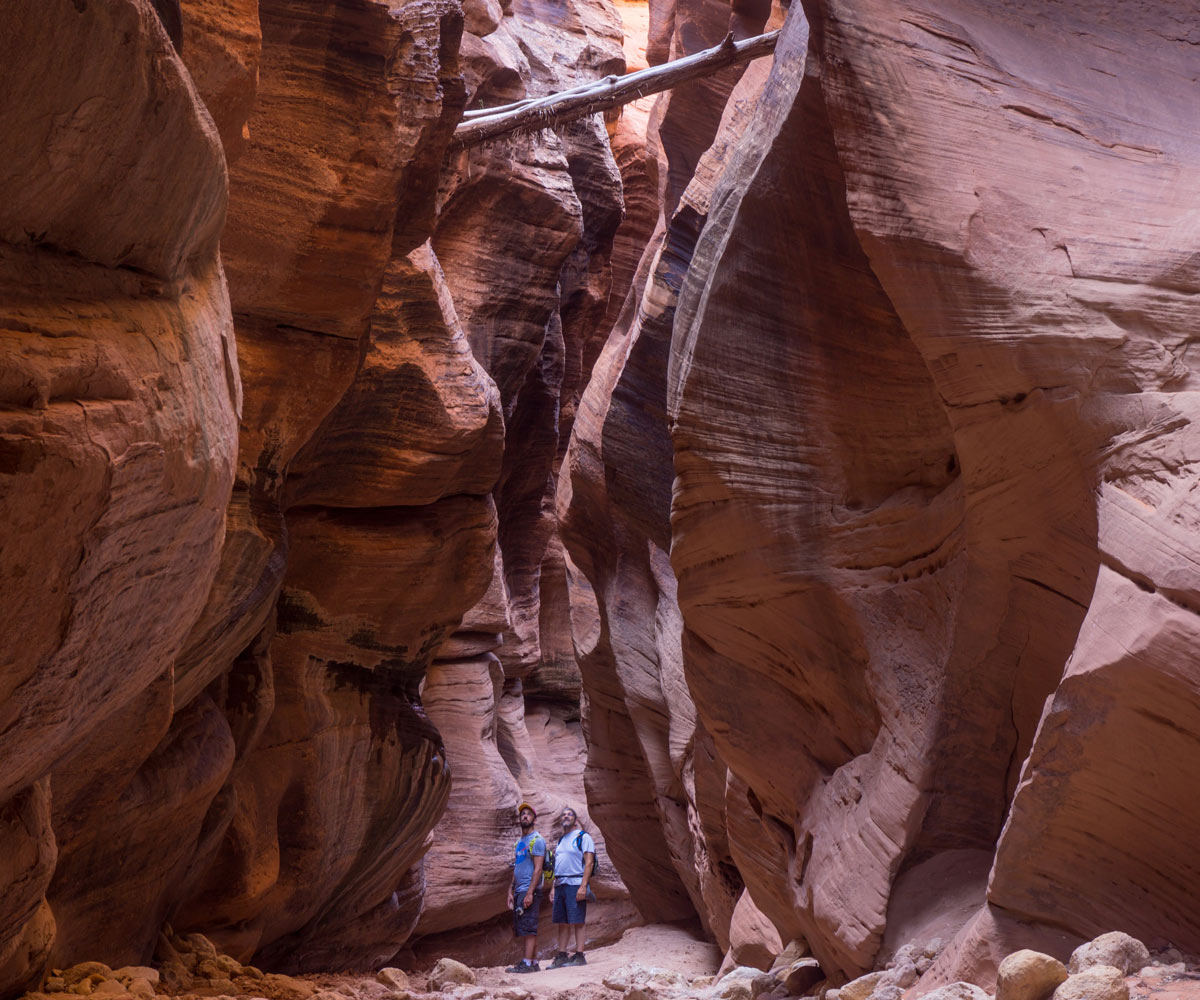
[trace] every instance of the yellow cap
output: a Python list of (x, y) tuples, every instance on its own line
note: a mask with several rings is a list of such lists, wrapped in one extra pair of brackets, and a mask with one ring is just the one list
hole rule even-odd
[(538, 814), (536, 810), (530, 803), (523, 801), (518, 808), (518, 813), (526, 809), (530, 810), (534, 815), (535, 819)]

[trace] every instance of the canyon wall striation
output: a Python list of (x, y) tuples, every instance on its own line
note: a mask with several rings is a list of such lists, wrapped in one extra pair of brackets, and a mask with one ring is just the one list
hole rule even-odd
[[(495, 493), (498, 518), (496, 568), (491, 589), (437, 654), (423, 696), (457, 766), (452, 796), (428, 854), (426, 906), (412, 946), (418, 956), (450, 955), (473, 963), (500, 962), (512, 955), (511, 918), (506, 903), (509, 874), (501, 859), (511, 856), (517, 834), (512, 823), (518, 803), (528, 799), (540, 813), (537, 827), (553, 846), (558, 837), (560, 809), (570, 804), (596, 838), (602, 858), (608, 853), (604, 832), (594, 826), (583, 782), (584, 737), (580, 719), (580, 677), (573, 650), (564, 556), (553, 501), (555, 477), (608, 308), (614, 240), (624, 212), (622, 181), (602, 123), (585, 120), (556, 131), (510, 137), (449, 156), (438, 197), (439, 215), (432, 243), (443, 265), (473, 353), (496, 381), (505, 421), (504, 454)], [(480, 107), (547, 94), (624, 68), (622, 24), (612, 4), (573, 0), (561, 10), (530, 0), (476, 10), (467, 4), (462, 59), (470, 106)], [(588, 922), (593, 940), (609, 939), (640, 918), (611, 862), (598, 882)], [(550, 939), (548, 903), (542, 915), (546, 942)]]
[[(149, 961), (164, 923), (209, 935), (225, 952), (281, 970), (363, 967), (391, 960), (412, 935), (427, 899), (433, 929), (503, 924), (505, 868), (519, 796), (537, 794), (548, 815), (570, 801), (585, 812), (578, 680), (567, 621), (564, 568), (541, 627), (541, 562), (561, 550), (549, 505), (563, 400), (582, 391), (584, 346), (608, 308), (608, 255), (623, 210), (619, 178), (602, 126), (582, 125), (547, 152), (535, 142), (448, 162), (446, 145), (466, 103), (621, 69), (619, 22), (611, 5), (579, 3), (567, 25), (543, 25), (547, 10), (433, 0), (343, 0), (319, 6), (285, 0), (53, 3), (4, 15), (3, 333), (7, 355), (2, 425), (5, 593), (14, 595), (4, 627), (0, 992), (17, 992), (51, 966), (99, 958), (113, 965)], [(442, 819), (460, 848), (450, 787), (492, 826), (459, 907), (441, 877)], [(639, 918), (610, 864), (597, 929), (611, 935)], [(477, 715), (455, 708), (461, 689), (483, 697)], [(527, 702), (520, 683), (537, 674), (541, 700)], [(531, 63), (516, 39), (541, 39)], [(511, 260), (529, 261), (518, 287)], [(554, 65), (569, 41), (573, 63)]]
[(1188, 361), (1200, 287), (1188, 195), (1200, 166), (1200, 133), (1185, 96), (1196, 77), (1195, 39), (1174, 6), (1026, 5), (1018, 12), (975, 3), (805, 3), (813, 37), (805, 66), (798, 55), (801, 11), (794, 6), (754, 120), (721, 179), (680, 295), (670, 359), (668, 406), (675, 462), (671, 554), (683, 619), (684, 673), (700, 720), (744, 792), (756, 822), (729, 837), (752, 898), (782, 934), (805, 938), (827, 972), (856, 975), (903, 941), (942, 934), (948, 898), (957, 894), (976, 909), (926, 980), (992, 977), (997, 956), (1025, 942), (1056, 950), (1114, 926), (1155, 942), (1200, 946), (1196, 908), (1180, 894), (1190, 863), (1167, 829), (1192, 810), (1179, 769), (1161, 769), (1155, 756), (1193, 731), (1198, 678), (1179, 646), (1196, 620), (1189, 543), (1176, 533), (1192, 522), (1193, 376)]
[(52, 965), (148, 962), (166, 923), (274, 969), (314, 971), (454, 955), (481, 964), (512, 955), (505, 894), (517, 803), (530, 799), (551, 842), (562, 806), (576, 807), (601, 844), (593, 940), (611, 938), (633, 921), (699, 919), (733, 962), (766, 963), (790, 941), (805, 944), (835, 981), (869, 969), (909, 942), (948, 941), (921, 985), (993, 978), (997, 958), (1027, 944), (1057, 953), (1112, 927), (1200, 952), (1200, 911), (1186, 830), (1199, 707), (1193, 341), (1199, 319), (1197, 31), (1174, 4), (1030, 3), (1018, 9), (965, 0), (654, 1), (645, 53), (652, 64), (782, 24), (776, 57), (689, 84), (640, 110), (458, 152), (449, 141), (463, 110), (551, 92), (625, 67), (620, 16), (609, 0), (107, 0), (51, 0), (0, 14), (0, 339), (3, 620), (0, 624), (0, 994), (16, 995)]

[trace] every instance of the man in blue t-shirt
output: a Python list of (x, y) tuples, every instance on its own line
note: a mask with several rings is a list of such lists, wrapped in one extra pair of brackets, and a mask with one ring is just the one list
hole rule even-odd
[[(552, 922), (557, 925), (558, 949), (550, 968), (587, 965), (584, 951), (588, 885), (594, 869), (595, 845), (592, 837), (583, 830), (573, 809), (567, 806), (562, 813), (562, 834), (555, 849), (554, 879), (551, 890), (553, 909)], [(575, 952), (568, 956), (567, 949), (574, 930)]]
[(524, 938), (524, 959), (505, 971), (517, 973), (539, 972), (539, 966), (535, 959), (537, 946), (538, 920), (541, 898), (542, 873), (546, 850), (546, 842), (534, 828), (537, 813), (529, 803), (523, 801), (518, 810), (518, 819), (523, 834), (515, 846), (512, 877), (508, 893), (507, 904), (514, 914), (514, 936)]

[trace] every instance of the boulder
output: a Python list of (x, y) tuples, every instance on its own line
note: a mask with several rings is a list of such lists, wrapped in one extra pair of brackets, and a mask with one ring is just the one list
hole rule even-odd
[(160, 981), (160, 974), (158, 970), (148, 966), (124, 966), (113, 971), (113, 977), (127, 983), (140, 979), (147, 980), (152, 986), (157, 986)]
[(1078, 973), (1070, 975), (1052, 994), (1052, 1000), (1129, 1000), (1129, 990), (1121, 970), (1112, 966), (1096, 965)]
[(475, 974), (472, 969), (460, 962), (451, 958), (445, 957), (438, 961), (429, 974), (429, 983), (432, 988), (439, 990), (450, 984), (476, 984)]
[(1050, 956), (1028, 949), (1024, 949), (1011, 954), (1001, 962), (997, 973), (996, 1000), (1043, 1000), (1068, 978), (1068, 971), (1062, 963)]
[(90, 961), (80, 963), (62, 971), (61, 976), (66, 986), (71, 986), (85, 979), (95, 976), (105, 979), (115, 976), (113, 970), (106, 964), (96, 961)]
[(923, 996), (921, 1000), (992, 1000), (987, 992), (974, 984), (960, 981), (935, 989)]
[(882, 983), (902, 989), (906, 989), (916, 982), (920, 973), (915, 963), (907, 958), (889, 965)]
[(1071, 954), (1067, 968), (1072, 975), (1097, 966), (1108, 966), (1116, 968), (1126, 975), (1134, 974), (1150, 962), (1149, 950), (1142, 942), (1123, 932), (1113, 931), (1101, 935), (1075, 949)]
[(789, 967), (809, 954), (806, 943), (801, 939), (794, 939), (788, 942), (774, 960), (771, 967), (771, 971)]
[(886, 975), (885, 971), (876, 971), (857, 978), (840, 987), (839, 1000), (868, 1000), (876, 989), (883, 981)]
[(790, 994), (802, 996), (825, 977), (816, 958), (806, 957), (798, 959), (780, 971), (782, 981)]
[(394, 990), (404, 990), (408, 989), (410, 984), (407, 974), (401, 969), (390, 967), (385, 967), (376, 974), (377, 981)]
[(754, 983), (761, 975), (761, 970), (752, 967), (738, 966), (728, 972), (706, 991), (705, 996), (708, 1000), (752, 1000), (757, 995), (754, 991)]

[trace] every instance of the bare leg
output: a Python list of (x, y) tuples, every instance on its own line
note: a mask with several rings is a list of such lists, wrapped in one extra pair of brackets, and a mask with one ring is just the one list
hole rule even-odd
[(575, 945), (575, 950), (581, 953), (584, 951), (585, 939), (585, 924), (572, 925), (574, 931)]
[(566, 952), (568, 948), (570, 932), (570, 926), (566, 924), (559, 924), (557, 927), (557, 950), (560, 952)]
[(525, 953), (525, 959), (532, 962), (536, 954), (537, 942), (537, 935), (524, 937)]

